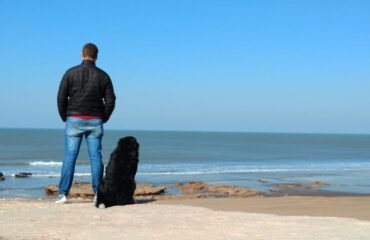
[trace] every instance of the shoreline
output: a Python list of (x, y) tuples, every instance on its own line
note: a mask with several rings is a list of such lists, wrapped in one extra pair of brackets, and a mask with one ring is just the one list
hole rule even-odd
[[(270, 184), (270, 188), (266, 190), (257, 189), (232, 185), (220, 185), (208, 184), (207, 182), (196, 180), (191, 180), (187, 182), (175, 182), (172, 184), (156, 185), (148, 183), (137, 183), (135, 198), (141, 200), (154, 200), (177, 199), (210, 198), (248, 197), (256, 196), (269, 198), (274, 197), (299, 196), (304, 197), (370, 197), (370, 193), (346, 192), (326, 189), (332, 185), (320, 181), (316, 181), (303, 183), (286, 183)], [(39, 188), (41, 193), (36, 196), (32, 195), (14, 196), (10, 195), (0, 198), (0, 200), (46, 200), (53, 199), (58, 193), (58, 185), (54, 184), (50, 184)], [(74, 181), (71, 190), (70, 197), (76, 197), (89, 198), (93, 196), (91, 189), (91, 183), (82, 181)]]
[[(264, 197), (262, 196), (254, 196), (252, 197), (239, 197), (217, 198), (180, 198), (148, 199), (143, 199), (137, 200), (137, 203), (132, 205), (142, 206), (145, 205), (165, 205), (184, 206), (201, 207), (216, 211), (253, 213), (260, 214), (271, 214), (281, 216), (300, 216), (350, 218), (370, 222), (370, 196), (281, 196), (283, 197), (275, 196)], [(39, 204), (54, 205), (55, 198), (50, 197), (41, 199), (0, 199), (0, 207), (7, 205), (30, 205)], [(96, 208), (92, 204), (92, 198), (87, 198), (78, 197), (69, 199), (69, 203), (64, 205), (69, 206), (83, 204), (89, 207)], [(112, 208), (126, 207), (131, 205), (116, 206)]]

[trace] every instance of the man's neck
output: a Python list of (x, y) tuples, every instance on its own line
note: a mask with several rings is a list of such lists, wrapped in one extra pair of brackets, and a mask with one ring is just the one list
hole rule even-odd
[(85, 60), (88, 61), (92, 61), (96, 62), (96, 59), (89, 58), (87, 57), (83, 57), (82, 60), (85, 61)]

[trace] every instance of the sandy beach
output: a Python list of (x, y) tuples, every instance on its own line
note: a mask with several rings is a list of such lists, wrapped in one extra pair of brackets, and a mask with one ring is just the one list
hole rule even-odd
[(58, 205), (46, 200), (0, 200), (0, 239), (166, 239), (289, 239), (359, 239), (368, 240), (370, 235), (370, 197), (281, 197), (267, 198), (250, 198), (190, 199), (163, 200), (125, 206), (118, 206), (106, 209), (98, 209), (92, 206), (92, 201), (77, 199), (66, 205)]

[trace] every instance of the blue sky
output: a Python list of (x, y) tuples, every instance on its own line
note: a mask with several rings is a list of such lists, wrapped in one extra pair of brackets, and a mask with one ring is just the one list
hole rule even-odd
[(370, 1), (311, 0), (307, 1), (208, 0), (106, 1), (10, 1), (0, 0), (0, 37), (0, 81), (1, 127), (63, 128), (56, 106), (56, 96), (60, 80), (66, 69), (80, 63), (81, 46), (88, 41), (98, 44), (100, 53), (97, 65), (108, 72), (112, 79), (117, 97), (117, 105), (110, 122), (105, 127), (109, 129), (177, 130), (272, 132), (344, 133), (370, 133)]

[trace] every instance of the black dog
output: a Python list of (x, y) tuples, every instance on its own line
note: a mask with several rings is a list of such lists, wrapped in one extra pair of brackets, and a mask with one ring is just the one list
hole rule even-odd
[(129, 136), (120, 139), (116, 148), (112, 153), (110, 157), (110, 160), (106, 168), (105, 176), (102, 180), (99, 186), (95, 206), (98, 207), (101, 203), (108, 207), (119, 205), (133, 204), (135, 201), (133, 196), (136, 188), (135, 177), (138, 165), (139, 149), (139, 144), (134, 137)]

